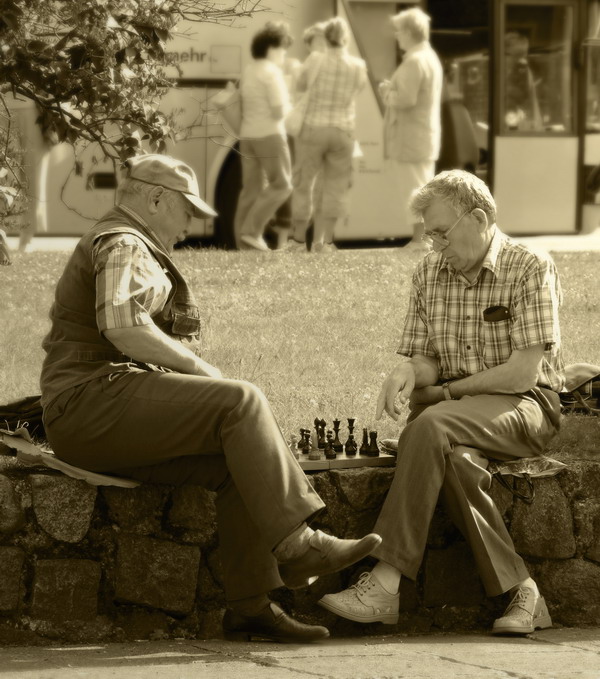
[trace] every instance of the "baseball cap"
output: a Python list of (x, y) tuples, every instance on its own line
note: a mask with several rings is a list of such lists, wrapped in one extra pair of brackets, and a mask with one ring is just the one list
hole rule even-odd
[(196, 175), (191, 167), (179, 160), (170, 156), (159, 154), (147, 154), (130, 158), (122, 164), (127, 170), (126, 177), (180, 192), (195, 207), (195, 216), (201, 218), (208, 216), (217, 216), (216, 211), (201, 199)]

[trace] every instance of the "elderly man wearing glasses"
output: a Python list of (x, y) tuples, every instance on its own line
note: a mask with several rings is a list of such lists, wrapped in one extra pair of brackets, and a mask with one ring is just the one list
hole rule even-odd
[(526, 634), (552, 625), (548, 609), (521, 557), (516, 552), (501, 515), (488, 493), (492, 478), (486, 468), (489, 460), (512, 460), (540, 455), (560, 424), (559, 392), (564, 384), (558, 312), (562, 294), (556, 269), (549, 255), (535, 253), (507, 238), (496, 225), (496, 205), (486, 185), (474, 175), (455, 170), (439, 174), (413, 196), (411, 207), (424, 220), (425, 236), (434, 250), (419, 263), (414, 274), (409, 306), (398, 353), (406, 358), (385, 379), (378, 400), (376, 417), (380, 418), (384, 411), (396, 421), (403, 405), (409, 404), (408, 421), (399, 438), (396, 474), (374, 530), (384, 540), (373, 552), (379, 562), (350, 589), (321, 598), (320, 605), (353, 621), (394, 624), (398, 619), (400, 577), (416, 578), (423, 556), (430, 522), (439, 497), (444, 498), (449, 514), (470, 544), (488, 596), (511, 592), (512, 598), (505, 614), (494, 622), (493, 634)]

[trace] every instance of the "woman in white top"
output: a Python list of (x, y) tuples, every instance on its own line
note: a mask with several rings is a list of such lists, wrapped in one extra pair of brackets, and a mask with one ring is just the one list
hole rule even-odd
[(242, 190), (239, 197), (234, 224), (237, 244), (253, 249), (269, 251), (263, 236), (265, 227), (277, 209), (288, 197), (292, 191), (291, 176), (291, 164), (284, 123), (284, 118), (289, 108), (289, 96), (282, 69), (287, 49), (291, 43), (291, 38), (286, 24), (269, 22), (254, 37), (251, 44), (252, 61), (246, 68), (242, 76), (240, 88), (242, 108), (242, 121), (240, 135), (240, 150), (242, 169)]

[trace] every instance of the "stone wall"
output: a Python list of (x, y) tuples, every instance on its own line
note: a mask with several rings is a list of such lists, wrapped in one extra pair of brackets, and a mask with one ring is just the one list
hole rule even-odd
[[(140, 638), (187, 637), (202, 638), (219, 636), (224, 600), (221, 584), (213, 495), (200, 488), (144, 485), (134, 489), (98, 488), (45, 469), (23, 466), (10, 456), (1, 455), (0, 466), (0, 643), (45, 643), (53, 638), (65, 641), (113, 641)], [(600, 624), (600, 419), (571, 416), (547, 453), (567, 463), (568, 468), (556, 477), (536, 480), (536, 500), (527, 506), (494, 481), (492, 494), (504, 516), (519, 552), (525, 557), (546, 598), (555, 624), (572, 625)], [(361, 625), (344, 621), (316, 606), (315, 602), (325, 593), (349, 585), (369, 564), (369, 559), (343, 573), (324, 577), (307, 590), (292, 593), (282, 588), (273, 595), (301, 619), (327, 624), (334, 635), (372, 634), (460, 629), (486, 629), (503, 609), (507, 601), (486, 599), (467, 546), (442, 509), (438, 507), (431, 527), (425, 559), (417, 583), (402, 580), (400, 621), (397, 626)], [(340, 536), (359, 537), (371, 530), (394, 473), (388, 467), (312, 473), (313, 483), (328, 505), (319, 526)]]

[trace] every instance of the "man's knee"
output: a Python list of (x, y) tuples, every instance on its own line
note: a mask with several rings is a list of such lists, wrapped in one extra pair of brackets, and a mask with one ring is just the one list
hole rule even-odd
[(230, 384), (231, 391), (236, 408), (243, 408), (255, 406), (266, 405), (267, 400), (261, 389), (251, 382), (243, 380), (232, 380)]

